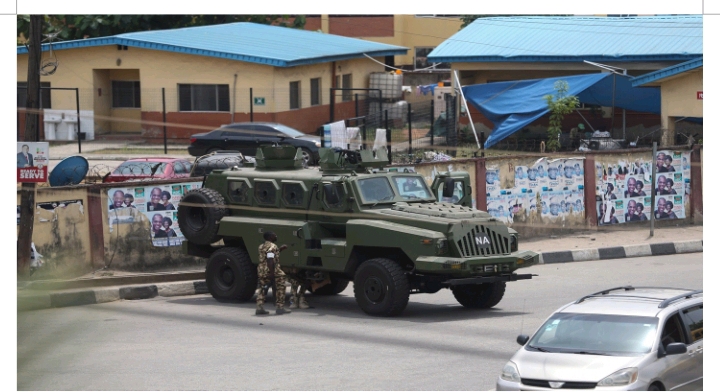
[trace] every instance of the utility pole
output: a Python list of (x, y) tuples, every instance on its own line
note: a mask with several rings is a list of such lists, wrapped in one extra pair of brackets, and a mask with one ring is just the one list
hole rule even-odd
[[(39, 103), (41, 98), (40, 91), (40, 74), (43, 15), (31, 15), (29, 28), (27, 92), (24, 141), (37, 142), (39, 137)], [(17, 270), (19, 275), (26, 275), (29, 269), (35, 210), (35, 197), (36, 183), (22, 183), (21, 194), (21, 204), (20, 221), (17, 244)]]

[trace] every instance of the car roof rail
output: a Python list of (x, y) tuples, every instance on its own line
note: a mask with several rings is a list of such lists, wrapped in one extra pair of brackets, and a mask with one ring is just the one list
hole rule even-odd
[(632, 286), (619, 286), (621, 287), (616, 287), (597, 292), (589, 295), (584, 296), (579, 299), (574, 304), (578, 304), (584, 301), (585, 299), (600, 295), (604, 295), (608, 294), (613, 291), (622, 290), (629, 291), (634, 290), (636, 289)]
[(658, 308), (664, 308), (668, 306), (674, 302), (679, 300), (682, 299), (689, 299), (698, 294), (702, 294), (704, 290), (695, 290), (693, 291), (680, 295), (672, 297), (662, 301), (658, 306)]

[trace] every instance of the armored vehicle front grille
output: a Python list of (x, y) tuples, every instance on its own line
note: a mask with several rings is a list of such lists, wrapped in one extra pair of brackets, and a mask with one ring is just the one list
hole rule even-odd
[[(463, 257), (484, 256), (501, 255), (510, 253), (510, 247), (509, 238), (498, 234), (489, 228), (482, 225), (475, 225), (467, 234), (457, 241), (458, 246)], [(485, 247), (479, 246), (476, 241), (476, 234), (483, 233), (489, 238), (490, 242), (489, 246)]]

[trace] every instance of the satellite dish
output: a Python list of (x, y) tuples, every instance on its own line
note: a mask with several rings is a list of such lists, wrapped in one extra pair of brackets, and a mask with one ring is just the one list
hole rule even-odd
[(53, 187), (59, 186), (78, 185), (85, 177), (89, 169), (89, 163), (83, 156), (71, 156), (60, 161), (51, 172), (48, 179), (49, 184)]

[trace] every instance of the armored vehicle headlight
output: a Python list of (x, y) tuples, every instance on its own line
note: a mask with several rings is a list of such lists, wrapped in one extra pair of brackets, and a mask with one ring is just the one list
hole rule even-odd
[(605, 378), (598, 383), (597, 386), (605, 387), (610, 386), (622, 386), (631, 384), (638, 380), (638, 368), (627, 368), (616, 372)]
[(511, 235), (510, 242), (510, 250), (511, 252), (515, 252), (518, 251), (518, 239), (516, 235)]
[(512, 361), (509, 361), (504, 367), (501, 374), (501, 379), (508, 381), (517, 382), (517, 383), (521, 382), (520, 376), (516, 366)]
[(437, 254), (441, 255), (444, 254), (448, 253), (448, 244), (447, 239), (438, 239), (436, 244), (437, 250)]

